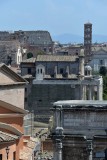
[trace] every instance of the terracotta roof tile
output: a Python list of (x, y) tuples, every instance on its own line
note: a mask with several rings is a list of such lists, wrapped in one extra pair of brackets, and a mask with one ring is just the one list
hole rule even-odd
[(19, 138), (17, 135), (10, 134), (5, 132), (0, 131), (0, 142), (14, 141)]
[(21, 63), (35, 63), (36, 59), (36, 58), (33, 57), (22, 61)]

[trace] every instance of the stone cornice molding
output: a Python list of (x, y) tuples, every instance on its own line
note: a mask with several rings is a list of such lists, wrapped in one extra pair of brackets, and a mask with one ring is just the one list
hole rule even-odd
[(14, 113), (10, 113), (8, 114), (0, 114), (0, 118), (4, 118), (17, 117), (24, 117), (25, 115), (24, 114)]

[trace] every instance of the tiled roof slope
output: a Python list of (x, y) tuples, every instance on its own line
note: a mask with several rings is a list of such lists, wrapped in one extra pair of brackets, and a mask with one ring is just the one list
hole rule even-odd
[(38, 55), (37, 58), (36, 62), (37, 61), (63, 61), (61, 62), (65, 61), (63, 62), (67, 61), (65, 62), (72, 61), (77, 61), (75, 60), (79, 57), (75, 56), (66, 56), (52, 55)]
[(36, 59), (37, 58), (32, 58), (34, 57), (27, 59), (22, 61), (21, 63), (35, 63)]
[(19, 138), (18, 136), (11, 134), (0, 131), (0, 142), (3, 142), (14, 141)]

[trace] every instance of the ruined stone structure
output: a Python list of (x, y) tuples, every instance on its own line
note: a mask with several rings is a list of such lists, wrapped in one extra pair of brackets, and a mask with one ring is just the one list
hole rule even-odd
[(1, 41), (0, 39), (0, 61), (1, 63), (5, 63), (6, 65), (10, 65), (9, 64), (13, 66), (19, 65), (22, 60), (22, 57), (24, 53), (23, 46), (22, 48), (20, 42), (16, 40), (12, 41), (13, 40), (7, 41)]
[(45, 52), (46, 53), (50, 53), (48, 52), (52, 53), (53, 51), (53, 43), (50, 33), (47, 31), (37, 30), (39, 31), (16, 31), (11, 35), (13, 39), (15, 39), (19, 40), (19, 41), (23, 46), (27, 47), (27, 48), (30, 52), (30, 47), (33, 46), (33, 50), (37, 50), (41, 51), (40, 50)]
[(23, 59), (32, 58), (27, 54), (32, 54), (32, 57), (36, 57), (38, 53), (39, 54), (43, 54), (41, 53), (48, 54), (46, 53), (51, 54), (53, 53), (53, 42), (50, 33), (47, 31), (16, 31), (12, 32), (4, 31), (0, 31), (0, 62), (5, 63), (7, 65), (11, 64), (15, 66), (15, 65), (19, 65), (22, 60)]
[(75, 100), (71, 101), (59, 101), (54, 103), (52, 108), (53, 114), (53, 124), (52, 122), (53, 126), (51, 124), (51, 130), (50, 135), (53, 140), (54, 148), (54, 160), (83, 160), (96, 160), (98, 159), (102, 160), (106, 157), (107, 158), (105, 153), (107, 146), (107, 101), (94, 101), (78, 100)]

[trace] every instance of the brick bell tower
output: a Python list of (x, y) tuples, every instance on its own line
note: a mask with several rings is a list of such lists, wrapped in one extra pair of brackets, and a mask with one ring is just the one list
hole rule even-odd
[(92, 24), (88, 22), (89, 23), (85, 23), (84, 26), (84, 42), (85, 56), (85, 63), (89, 63), (88, 62), (91, 58), (91, 53), (92, 39)]

